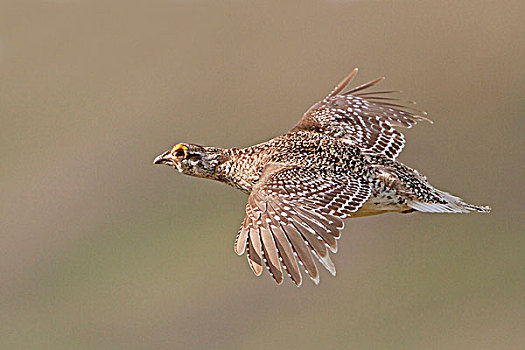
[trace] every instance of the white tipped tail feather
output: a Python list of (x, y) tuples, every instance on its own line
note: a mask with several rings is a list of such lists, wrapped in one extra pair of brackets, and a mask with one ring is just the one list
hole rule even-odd
[(491, 210), (491, 208), (487, 206), (477, 206), (466, 203), (460, 198), (443, 191), (437, 189), (437, 192), (444, 201), (448, 202), (444, 204), (438, 203), (428, 203), (416, 200), (408, 200), (407, 205), (421, 212), (442, 213), (467, 213), (473, 211), (484, 213), (489, 213)]

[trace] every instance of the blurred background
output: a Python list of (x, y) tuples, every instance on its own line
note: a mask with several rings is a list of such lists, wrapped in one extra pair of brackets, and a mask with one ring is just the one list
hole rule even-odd
[[(324, 1), (290, 2), (222, 1), (26, 1), (2, 1), (0, 16), (1, 225), (0, 230), (0, 348), (6, 349), (522, 349), (525, 341), (524, 159), (525, 8), (524, 1)], [(233, 254), (233, 243), (243, 215), (246, 195), (222, 184), (182, 176), (167, 167), (153, 166), (152, 159), (179, 141), (239, 148), (264, 141), (289, 130), (309, 106), (324, 96), (355, 66), (361, 70), (353, 86), (386, 75), (380, 89), (400, 89), (404, 99), (415, 100), (436, 124), (423, 123), (406, 132), (408, 143), (399, 160), (425, 173), (435, 186), (463, 197), (467, 202), (494, 207), (490, 215), (389, 215), (348, 221), (334, 259), (339, 272), (335, 279), (323, 270), (319, 287), (307, 280), (301, 289), (288, 282), (277, 287), (267, 273), (254, 278), (245, 258)]]

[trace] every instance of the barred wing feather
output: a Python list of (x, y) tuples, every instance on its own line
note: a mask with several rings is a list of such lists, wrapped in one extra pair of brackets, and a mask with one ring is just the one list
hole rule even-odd
[(336, 87), (329, 95), (312, 106), (291, 131), (304, 130), (326, 133), (334, 137), (342, 139), (361, 148), (365, 152), (382, 154), (394, 160), (403, 149), (405, 142), (404, 135), (393, 127), (410, 128), (421, 120), (432, 122), (425, 117), (426, 113), (405, 105), (397, 99), (387, 96), (396, 91), (361, 92), (364, 90), (380, 82), (385, 78), (380, 78), (352, 89), (344, 93), (340, 94), (357, 74), (357, 67), (342, 81)]
[(266, 166), (260, 179), (251, 192), (246, 207), (246, 216), (239, 231), (235, 245), (235, 252), (241, 256), (246, 249), (250, 266), (256, 275), (261, 275), (264, 264), (275, 281), (280, 284), (285, 272), (297, 286), (301, 285), (302, 279), (300, 265), (315, 283), (319, 283), (319, 273), (315, 261), (319, 261), (331, 274), (335, 276), (335, 267), (329, 256), (329, 250), (335, 252), (337, 248), (336, 241), (343, 227), (343, 218), (358, 210), (370, 195), (370, 185), (365, 181), (344, 176), (328, 175), (321, 176), (315, 172), (301, 167), (273, 163)]

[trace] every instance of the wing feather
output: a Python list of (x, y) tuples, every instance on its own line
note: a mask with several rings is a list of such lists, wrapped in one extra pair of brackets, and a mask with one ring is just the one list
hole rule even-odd
[(248, 247), (248, 258), (250, 266), (252, 270), (256, 276), (260, 276), (262, 273), (262, 247), (260, 239), (260, 230), (257, 228), (250, 228), (249, 240)]
[(405, 140), (404, 135), (393, 127), (410, 128), (421, 120), (432, 122), (425, 117), (426, 113), (406, 105), (407, 103), (391, 97), (386, 97), (382, 94), (389, 94), (396, 91), (362, 92), (368, 88), (380, 83), (385, 78), (380, 78), (351, 89), (344, 93), (340, 94), (356, 74), (358, 70), (354, 69), (327, 97), (312, 106), (291, 131), (305, 130), (325, 133), (337, 138), (343, 139), (352, 144), (361, 148), (364, 153), (380, 153), (394, 160), (404, 148)]
[(337, 241), (344, 226), (342, 218), (359, 208), (370, 195), (370, 187), (368, 183), (340, 175), (320, 174), (302, 167), (280, 164), (269, 164), (264, 169), (262, 175), (250, 194), (246, 207), (246, 216), (239, 231), (234, 250), (241, 255), (246, 249), (251, 268), (256, 275), (261, 275), (264, 263), (278, 285), (283, 281), (283, 268), (294, 283), (299, 286), (302, 282), (300, 265), (315, 283), (319, 283), (319, 273), (315, 261), (317, 260), (334, 276), (336, 272), (328, 251), (337, 251)]
[(275, 242), (273, 237), (273, 233), (269, 226), (264, 226), (260, 228), (261, 232), (261, 235), (265, 260), (264, 260), (271, 275), (278, 284), (282, 284), (283, 276), (280, 263), (278, 250)]
[(244, 252), (246, 247), (248, 236), (249, 228), (248, 226), (249, 216), (245, 216), (243, 223), (238, 232), (238, 233), (234, 246), (234, 250), (238, 255), (242, 255)]
[(304, 240), (291, 223), (287, 223), (282, 225), (282, 226), (288, 237), (291, 243), (297, 257), (307, 273), (312, 280), (317, 284), (319, 281), (319, 274), (309, 248)]
[(302, 283), (302, 278), (299, 266), (295, 257), (291, 244), (288, 239), (285, 233), (281, 227), (279, 223), (278, 225), (270, 227), (274, 236), (276, 245), (283, 264), (283, 268), (287, 271), (288, 275), (294, 283), (299, 287)]

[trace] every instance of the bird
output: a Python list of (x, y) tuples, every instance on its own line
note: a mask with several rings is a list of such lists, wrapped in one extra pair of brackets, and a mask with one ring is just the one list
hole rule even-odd
[(168, 165), (187, 175), (214, 180), (230, 185), (248, 194), (245, 216), (234, 244), (234, 251), (239, 255), (246, 253), (249, 265), (256, 276), (260, 276), (265, 268), (276, 283), (281, 284), (286, 275), (297, 286), (302, 286), (303, 272), (317, 285), (320, 280), (319, 263), (335, 277), (337, 271), (329, 253), (337, 253), (337, 243), (344, 226), (344, 219), (390, 213), (466, 213), (471, 212), (490, 213), (491, 207), (468, 204), (458, 197), (433, 187), (424, 175), (396, 160), (405, 145), (405, 136), (395, 128), (410, 128), (417, 123), (424, 121), (432, 123), (423, 112), (393, 96), (400, 91), (371, 91), (367, 90), (383, 81), (382, 77), (343, 92), (359, 71), (356, 67), (326, 97), (309, 108), (291, 130), (266, 142), (244, 148), (220, 148), (180, 142), (155, 158), (153, 163)]

